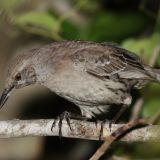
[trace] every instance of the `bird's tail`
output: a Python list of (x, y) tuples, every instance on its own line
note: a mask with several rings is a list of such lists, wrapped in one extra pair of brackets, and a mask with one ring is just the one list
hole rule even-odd
[(160, 69), (152, 69), (153, 73), (154, 72), (156, 80), (159, 82), (160, 82)]
[(152, 67), (147, 67), (146, 69), (151, 77), (152, 77), (153, 80), (159, 83), (160, 83), (160, 69), (150, 68)]

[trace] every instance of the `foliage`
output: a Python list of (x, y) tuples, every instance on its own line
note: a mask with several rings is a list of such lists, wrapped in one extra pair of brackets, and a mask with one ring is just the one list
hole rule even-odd
[[(123, 47), (132, 51), (138, 54), (140, 55), (138, 56), (142, 56), (143, 60), (147, 63), (148, 63), (152, 56), (153, 52), (155, 48), (160, 46), (160, 33), (156, 32), (154, 34), (150, 36), (145, 38), (135, 39), (128, 39), (124, 41), (123, 41), (122, 45)], [(147, 89), (148, 92), (145, 95), (145, 103), (143, 107), (143, 110), (142, 115), (145, 116), (152, 116), (156, 114), (159, 110), (159, 106), (160, 102), (158, 91), (160, 90), (160, 86), (156, 84), (151, 84)], [(157, 65), (158, 63), (160, 66), (160, 60), (158, 57), (157, 61)]]
[[(100, 42), (105, 41), (120, 43), (119, 44), (123, 47), (141, 56), (144, 62), (148, 63), (151, 58), (155, 48), (160, 46), (160, 11), (156, 1), (147, 0), (133, 1), (135, 2), (120, 0), (121, 1), (111, 0), (103, 0), (99, 1), (95, 0), (72, 0), (60, 1), (59, 5), (53, 5), (59, 1), (41, 0), (0, 0), (0, 14), (1, 12), (0, 26), (1, 28), (3, 23), (8, 24), (2, 29), (8, 37), (14, 37), (15, 39), (10, 39), (13, 41), (18, 37), (20, 36), (22, 41), (30, 34), (30, 37), (27, 42), (27, 44), (32, 42), (43, 43), (62, 40), (70, 40), (74, 39), (79, 40), (88, 40)], [(151, 117), (159, 112), (160, 97), (159, 99), (160, 91), (160, 84), (149, 84), (148, 86), (139, 92), (146, 99), (142, 109), (141, 114), (142, 117)], [(148, 143), (145, 147), (152, 148), (147, 155), (143, 149), (144, 145), (142, 144), (132, 144), (131, 148), (128, 144), (127, 148), (124, 144), (117, 144), (111, 149), (118, 155), (127, 155), (128, 157), (145, 158), (149, 155), (152, 157), (156, 156), (159, 160), (160, 155), (159, 150), (159, 145)], [(157, 58), (156, 67), (160, 66), (160, 57)], [(137, 92), (132, 94), (135, 100), (138, 97)], [(22, 45), (18, 40), (16, 48)], [(128, 149), (126, 154), (126, 148)]]
[[(142, 58), (146, 63), (149, 62), (149, 61), (152, 56), (154, 49), (160, 45), (160, 33), (156, 32), (153, 35), (143, 38), (136, 39), (132, 38), (126, 40), (122, 42), (122, 46), (125, 48), (130, 50), (136, 53), (140, 56), (142, 56)], [(157, 61), (160, 65), (160, 59), (159, 59)]]
[(28, 32), (33, 34), (37, 34), (43, 36), (45, 36), (51, 38), (58, 39), (60, 38), (58, 34), (60, 31), (61, 27), (59, 22), (58, 19), (47, 12), (32, 11), (32, 12), (25, 13), (17, 16), (14, 19), (15, 23), (18, 27), (23, 29)]

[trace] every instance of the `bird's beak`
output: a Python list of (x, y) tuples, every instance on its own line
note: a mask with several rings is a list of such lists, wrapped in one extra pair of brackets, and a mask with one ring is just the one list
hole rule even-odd
[(13, 91), (15, 87), (16, 86), (12, 85), (10, 86), (5, 89), (4, 90), (2, 93), (1, 97), (0, 98), (0, 108), (2, 108), (5, 103), (6, 102)]

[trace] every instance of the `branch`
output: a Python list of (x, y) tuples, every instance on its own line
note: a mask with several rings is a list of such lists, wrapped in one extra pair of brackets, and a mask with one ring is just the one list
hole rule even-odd
[[(143, 105), (144, 103), (144, 98), (140, 97), (141, 98), (138, 98), (133, 106), (132, 112), (130, 118), (131, 121), (134, 120), (138, 119)], [(151, 122), (151, 124), (152, 124), (152, 123)]]
[(106, 137), (105, 141), (97, 150), (94, 154), (89, 160), (97, 160), (101, 158), (99, 157), (102, 157), (109, 148), (110, 148), (111, 144), (123, 135), (127, 133), (127, 131), (132, 131), (130, 130), (137, 126), (142, 125), (146, 125), (146, 119), (137, 119), (139, 120), (134, 120), (127, 123), (120, 127), (115, 131), (111, 134), (109, 135), (111, 136)]
[[(54, 119), (50, 119), (32, 120), (19, 120), (15, 119), (15, 120), (0, 121), (0, 138), (22, 137), (29, 136), (58, 136), (59, 130), (58, 126), (58, 122), (56, 123), (54, 129), (53, 127), (53, 131), (51, 131), (51, 127), (53, 123)], [(67, 121), (63, 121), (62, 129), (62, 133), (63, 137), (76, 138), (86, 139), (95, 140), (99, 140), (99, 136), (100, 132), (101, 124), (97, 124), (97, 128), (94, 122), (91, 122), (76, 120), (71, 119), (71, 123), (72, 131), (70, 129), (66, 122)], [(138, 129), (132, 131), (121, 139), (119, 140), (124, 141), (134, 142), (137, 141), (151, 141), (160, 142), (160, 126), (158, 125), (148, 125), (148, 126)], [(110, 135), (110, 131), (109, 126), (110, 125), (106, 124), (104, 126), (103, 134), (101, 138), (104, 141), (106, 137)], [(112, 127), (112, 132), (116, 131), (118, 128), (122, 126), (122, 124), (113, 124)]]
[(160, 45), (158, 45), (154, 48), (153, 53), (149, 62), (149, 66), (154, 67), (157, 61), (158, 56), (159, 58), (160, 49)]

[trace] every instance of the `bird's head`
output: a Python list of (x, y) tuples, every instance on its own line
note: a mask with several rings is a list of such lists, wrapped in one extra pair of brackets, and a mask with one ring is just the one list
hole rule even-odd
[(34, 69), (32, 60), (31, 59), (31, 55), (27, 55), (23, 54), (25, 55), (19, 55), (12, 59), (11, 63), (9, 65), (6, 77), (5, 84), (5, 88), (3, 92), (2, 93), (0, 100), (0, 107), (2, 107), (5, 103), (11, 94), (15, 89), (18, 89), (35, 83), (36, 81), (36, 74)]

